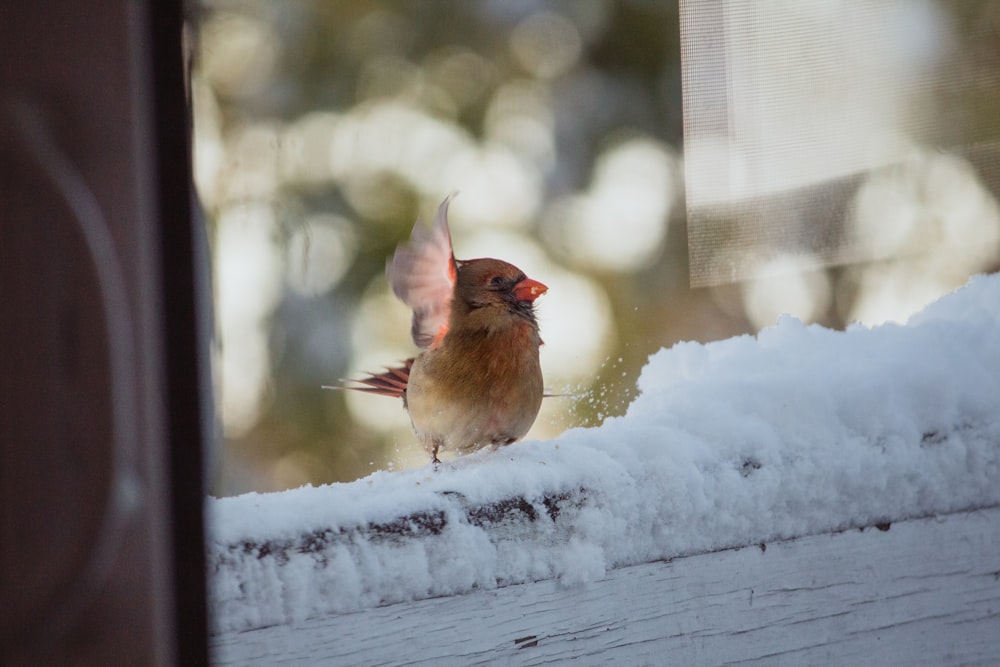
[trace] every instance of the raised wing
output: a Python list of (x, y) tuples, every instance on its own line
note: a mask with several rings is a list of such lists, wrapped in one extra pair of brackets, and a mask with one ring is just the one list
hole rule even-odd
[(398, 247), (391, 261), (387, 264), (386, 273), (395, 295), (413, 310), (411, 333), (415, 344), (421, 348), (435, 347), (443, 338), (447, 331), (449, 314), (457, 273), (457, 266), (453, 252), (447, 220), (447, 209), (452, 196), (448, 196), (439, 207), (433, 225), (429, 228), (419, 222), (415, 225), (408, 243)]

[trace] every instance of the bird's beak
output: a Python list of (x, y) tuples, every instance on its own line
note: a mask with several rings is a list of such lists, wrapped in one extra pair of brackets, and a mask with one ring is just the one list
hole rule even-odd
[(529, 278), (525, 278), (519, 282), (514, 286), (513, 291), (515, 298), (519, 301), (533, 302), (537, 298), (547, 292), (547, 286), (539, 282)]

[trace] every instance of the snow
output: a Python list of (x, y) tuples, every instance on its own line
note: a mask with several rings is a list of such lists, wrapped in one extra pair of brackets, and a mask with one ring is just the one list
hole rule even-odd
[[(377, 472), (353, 483), (209, 500), (209, 572), (216, 633), (290, 623), (327, 614), (548, 578), (570, 587), (599, 579), (609, 569), (691, 554), (1000, 504), (1000, 275), (978, 277), (903, 324), (833, 331), (786, 316), (761, 333), (707, 344), (682, 343), (652, 355), (638, 382), (639, 394), (623, 417), (610, 419), (598, 428), (572, 430), (550, 441), (518, 443), (497, 452), (480, 452), (443, 465), (436, 473), (429, 467), (399, 472)], [(467, 508), (522, 497), (538, 510), (539, 521), (488, 529), (468, 520)], [(381, 536), (364, 527), (396, 521), (410, 516), (408, 535)], [(544, 498), (570, 498), (555, 522), (546, 519)], [(445, 517), (432, 531), (420, 517)]]

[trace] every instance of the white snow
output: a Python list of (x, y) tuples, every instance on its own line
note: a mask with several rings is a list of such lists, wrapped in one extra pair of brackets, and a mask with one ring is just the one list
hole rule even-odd
[[(352, 483), (208, 500), (211, 600), (217, 633), (287, 623), (335, 612), (551, 578), (570, 586), (595, 580), (611, 568), (725, 548), (1000, 504), (1000, 275), (978, 277), (904, 324), (835, 332), (786, 317), (761, 333), (707, 344), (682, 343), (652, 355), (639, 380), (639, 393), (624, 417), (610, 419), (598, 428), (572, 430), (551, 441), (518, 443), (495, 453), (481, 452), (444, 465), (437, 474), (429, 467), (401, 472), (378, 472)], [(537, 508), (540, 520), (504, 531), (477, 526), (466, 520), (466, 507), (523, 497)], [(417, 537), (386, 537), (356, 529), (439, 512), (448, 520), (437, 533), (412, 524)], [(577, 499), (548, 521), (542, 499), (560, 494)], [(307, 546), (313, 533), (326, 536), (317, 546)]]

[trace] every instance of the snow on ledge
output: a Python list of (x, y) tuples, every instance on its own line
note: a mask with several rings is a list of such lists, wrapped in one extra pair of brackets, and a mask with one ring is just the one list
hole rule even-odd
[(287, 623), (325, 614), (544, 579), (560, 579), (566, 586), (596, 580), (608, 569), (686, 555), (1000, 504), (1000, 275), (974, 277), (967, 286), (931, 305), (906, 324), (834, 331), (786, 317), (761, 333), (707, 344), (682, 343), (652, 355), (639, 380), (640, 393), (624, 415), (597, 428), (572, 430), (551, 441), (518, 443), (495, 453), (481, 452), (432, 469), (376, 473), (352, 483), (208, 500), (210, 590), (216, 633)]

